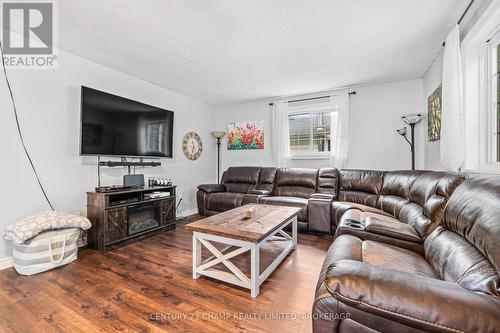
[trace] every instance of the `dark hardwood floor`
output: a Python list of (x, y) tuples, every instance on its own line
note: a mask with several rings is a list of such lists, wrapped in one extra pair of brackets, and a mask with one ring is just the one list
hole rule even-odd
[[(99, 331), (148, 332), (311, 332), (310, 314), (317, 278), (326, 252), (333, 238), (299, 234), (298, 247), (262, 285), (260, 293), (256, 299), (251, 299), (249, 290), (211, 280), (203, 277), (197, 280), (192, 279), (191, 260), (192, 238), (182, 222), (176, 229), (104, 254), (88, 249), (80, 250), (78, 260), (64, 267), (29, 277), (19, 275), (11, 268), (0, 271), (0, 332), (95, 332)], [(272, 261), (277, 250), (269, 244), (261, 258), (261, 269)], [(249, 256), (243, 255), (232, 261), (245, 272), (248, 272)]]

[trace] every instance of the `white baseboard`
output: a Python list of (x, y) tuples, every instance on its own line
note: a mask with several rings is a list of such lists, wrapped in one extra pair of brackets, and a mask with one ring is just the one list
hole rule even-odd
[(3, 270), (9, 268), (13, 266), (13, 261), (12, 257), (8, 257), (0, 259), (0, 270)]
[(180, 213), (179, 216), (180, 217), (184, 218), (198, 213), (198, 212), (197, 208), (192, 208), (194, 209), (185, 210)]
[[(12, 267), (13, 265), (13, 261), (12, 256), (0, 259), (0, 270), (6, 269)], [(193, 215), (197, 214), (198, 212), (197, 208), (192, 208), (194, 209), (185, 210), (180, 213), (179, 216), (184, 218)], [(77, 246), (80, 248), (84, 246), (83, 242), (82, 241), (80, 237), (77, 242)]]

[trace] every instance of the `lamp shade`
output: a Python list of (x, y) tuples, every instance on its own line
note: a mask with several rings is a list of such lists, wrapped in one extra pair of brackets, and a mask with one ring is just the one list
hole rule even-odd
[(407, 128), (405, 127), (402, 128), (397, 130), (397, 133), (403, 136), (407, 134)]
[(409, 125), (413, 124), (417, 124), (423, 119), (423, 115), (421, 114), (412, 114), (408, 115), (405, 115), (401, 117), (404, 122)]
[(212, 131), (211, 133), (213, 137), (218, 138), (216, 139), (220, 139), (224, 137), (226, 133), (225, 131)]

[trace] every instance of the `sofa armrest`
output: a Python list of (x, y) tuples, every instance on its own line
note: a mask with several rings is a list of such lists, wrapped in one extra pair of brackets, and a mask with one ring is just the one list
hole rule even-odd
[(198, 189), (207, 193), (224, 192), (227, 190), (223, 184), (202, 184), (197, 187)]
[(332, 234), (331, 208), (331, 204), (334, 197), (327, 194), (314, 194), (309, 197), (308, 202), (308, 227), (309, 231)]
[(336, 199), (335, 195), (331, 194), (323, 193), (314, 193), (308, 198), (313, 199), (323, 199), (332, 201)]
[(337, 301), (357, 309), (380, 317), (425, 331), (440, 332), (495, 332), (500, 325), (500, 303), (496, 297), (478, 293), (467, 290), (454, 283), (408, 273), (383, 268), (352, 260), (340, 260), (330, 266), (325, 276), (325, 287)]
[(271, 195), (271, 191), (265, 190), (257, 190), (253, 189), (255, 190), (251, 190), (247, 193), (249, 194), (265, 196), (269, 196)]

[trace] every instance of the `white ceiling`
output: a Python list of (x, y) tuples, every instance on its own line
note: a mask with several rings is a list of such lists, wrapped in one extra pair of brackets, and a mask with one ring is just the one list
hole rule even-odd
[(311, 92), (352, 85), (422, 77), (438, 54), (445, 36), (467, 6), (468, 0), (218, 0), (65, 0), (59, 2), (59, 47), (65, 50), (166, 88), (214, 105), (233, 103), (270, 97)]

